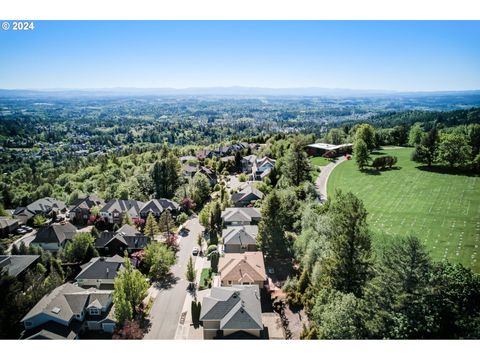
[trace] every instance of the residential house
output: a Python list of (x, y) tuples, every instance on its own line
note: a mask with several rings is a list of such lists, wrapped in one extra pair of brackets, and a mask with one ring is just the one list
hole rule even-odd
[(214, 154), (211, 150), (207, 149), (203, 149), (205, 150), (199, 150), (201, 151), (197, 152), (196, 157), (198, 160), (204, 160), (207, 158), (211, 158), (215, 155)]
[(119, 271), (123, 268), (124, 258), (118, 255), (114, 255), (113, 257), (97, 257), (93, 258), (87, 263), (81, 266), (82, 269), (75, 279), (78, 286), (85, 288), (95, 287), (101, 289), (109, 289), (113, 290), (114, 281)]
[(224, 248), (224, 253), (240, 253), (253, 251), (257, 250), (256, 242), (256, 238), (258, 233), (258, 226), (254, 225), (242, 225), (238, 226), (230, 226), (222, 230), (222, 236)]
[(72, 240), (75, 235), (77, 231), (76, 227), (70, 223), (65, 222), (63, 223), (54, 223), (40, 228), (34, 238), (30, 245), (34, 246), (38, 246), (45, 250), (56, 252), (62, 248), (65, 248), (67, 243)]
[(212, 287), (209, 295), (203, 298), (201, 309), (200, 318), (203, 324), (203, 331), (204, 339), (211, 339), (237, 335), (241, 332), (246, 333), (254, 337), (261, 337), (263, 329), (260, 294), (258, 286), (254, 285), (241, 286), (235, 285), (231, 287)]
[(255, 180), (263, 180), (271, 171), (274, 167), (276, 162), (277, 161), (268, 157), (262, 157), (264, 158), (257, 159), (253, 162), (252, 169), (252, 179)]
[(65, 283), (44, 296), (21, 320), (25, 329), (22, 338), (27, 339), (77, 339), (82, 331), (87, 330), (113, 333), (115, 325), (112, 308), (112, 291), (100, 290), (95, 288), (85, 289), (70, 283)]
[(107, 222), (111, 224), (120, 224), (124, 216), (128, 215), (132, 220), (139, 219), (140, 217), (140, 210), (144, 207), (145, 203), (139, 201), (133, 200), (128, 200), (114, 199), (107, 202), (105, 206), (100, 209), (100, 214), (105, 220)]
[(198, 170), (197, 166), (188, 164), (189, 163), (184, 163), (186, 164), (182, 164), (182, 171), (184, 176), (192, 178), (196, 173)]
[(221, 214), (224, 226), (239, 225), (256, 225), (260, 221), (261, 215), (259, 208), (248, 207), (250, 208), (226, 208)]
[(75, 223), (86, 223), (91, 214), (91, 209), (97, 206), (101, 208), (105, 206), (105, 201), (94, 195), (88, 195), (90, 196), (83, 197), (75, 200), (70, 209), (69, 216), (70, 220)]
[(100, 253), (106, 255), (118, 255), (123, 256), (125, 250), (129, 253), (144, 249), (150, 241), (150, 237), (143, 234), (130, 225), (125, 224), (117, 231), (105, 231), (99, 234), (101, 235), (95, 240), (95, 246)]
[(25, 224), (36, 215), (40, 215), (47, 216), (54, 212), (57, 214), (62, 214), (66, 212), (67, 208), (64, 202), (50, 197), (46, 197), (37, 200), (25, 207), (19, 207), (14, 210), (13, 217), (16, 219), (18, 219), (20, 224)]
[(263, 193), (251, 185), (249, 185), (239, 192), (231, 194), (231, 199), (235, 207), (245, 207), (252, 203), (253, 202), (259, 200), (263, 198)]
[(242, 171), (246, 173), (250, 173), (252, 170), (252, 168), (257, 159), (257, 156), (253, 154), (246, 156), (241, 159)]
[(39, 255), (0, 255), (0, 275), (5, 275), (14, 277), (18, 277), (22, 274), (28, 269), (34, 267), (38, 261), (40, 257)]
[(6, 217), (0, 217), (0, 238), (6, 237), (10, 234), (11, 234), (18, 228), (19, 224), (19, 220), (17, 219), (13, 219)]
[(174, 216), (180, 208), (179, 204), (172, 200), (163, 198), (159, 199), (153, 199), (144, 204), (144, 205), (140, 210), (140, 217), (144, 219), (148, 217), (149, 213), (153, 213), (156, 218), (159, 218), (164, 211), (169, 210)]
[(199, 172), (205, 175), (208, 179), (211, 186), (214, 186), (217, 182), (217, 176), (214, 171), (204, 166), (201, 166), (198, 171)]
[(195, 161), (197, 160), (197, 157), (189, 155), (185, 156), (183, 156), (179, 158), (179, 159), (181, 163), (185, 163)]
[(267, 279), (264, 262), (263, 253), (258, 251), (252, 251), (254, 252), (234, 253), (225, 253), (224, 256), (219, 259), (218, 269), (221, 286), (242, 285), (247, 285), (256, 284), (261, 290), (266, 283)]

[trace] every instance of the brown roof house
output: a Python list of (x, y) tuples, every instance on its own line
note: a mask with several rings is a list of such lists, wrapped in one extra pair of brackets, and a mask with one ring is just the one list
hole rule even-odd
[(212, 287), (210, 291), (210, 295), (203, 298), (200, 317), (203, 324), (203, 331), (204, 339), (210, 339), (228, 337), (234, 338), (239, 335), (243, 334), (247, 334), (251, 337), (257, 338), (261, 336), (263, 329), (260, 295), (258, 286), (254, 285), (235, 285), (231, 287)]
[(256, 284), (261, 290), (266, 283), (267, 279), (264, 262), (263, 253), (255, 251), (256, 252), (232, 253), (225, 253), (223, 257), (220, 258), (218, 268), (220, 282), (221, 286), (246, 285)]

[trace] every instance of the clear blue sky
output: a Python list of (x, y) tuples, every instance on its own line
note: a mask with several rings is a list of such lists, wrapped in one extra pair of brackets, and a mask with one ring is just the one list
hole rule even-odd
[(133, 21), (118, 22), (108, 21), (37, 21), (34, 32), (0, 31), (0, 88), (94, 88), (117, 87), (201, 87), (224, 86), (289, 87), (311, 87), (400, 90), (447, 90), (480, 89), (480, 21), (472, 22), (395, 22), (391, 21), (373, 22), (338, 21), (262, 22), (165, 21), (161, 22)]

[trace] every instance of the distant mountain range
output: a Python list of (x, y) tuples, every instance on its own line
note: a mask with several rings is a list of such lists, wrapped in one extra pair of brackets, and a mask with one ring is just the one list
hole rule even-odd
[(199, 87), (183, 88), (179, 89), (175, 88), (110, 88), (88, 89), (0, 89), (0, 97), (65, 97), (88, 96), (190, 96), (248, 97), (277, 96), (288, 97), (397, 97), (415, 97), (448, 96), (480, 96), (480, 90), (448, 91), (428, 91), (408, 92), (384, 90), (367, 90), (324, 88), (316, 87), (294, 88), (275, 88), (245, 87), (236, 86), (232, 87)]

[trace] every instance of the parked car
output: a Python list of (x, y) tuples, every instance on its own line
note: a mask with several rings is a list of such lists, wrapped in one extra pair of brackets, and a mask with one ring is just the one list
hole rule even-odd
[(192, 251), (192, 255), (195, 256), (197, 256), (199, 252), (199, 251), (198, 247), (194, 247)]
[(16, 230), (17, 235), (18, 234), (21, 234), (22, 235), (27, 233), (27, 231), (23, 229), (19, 228)]

